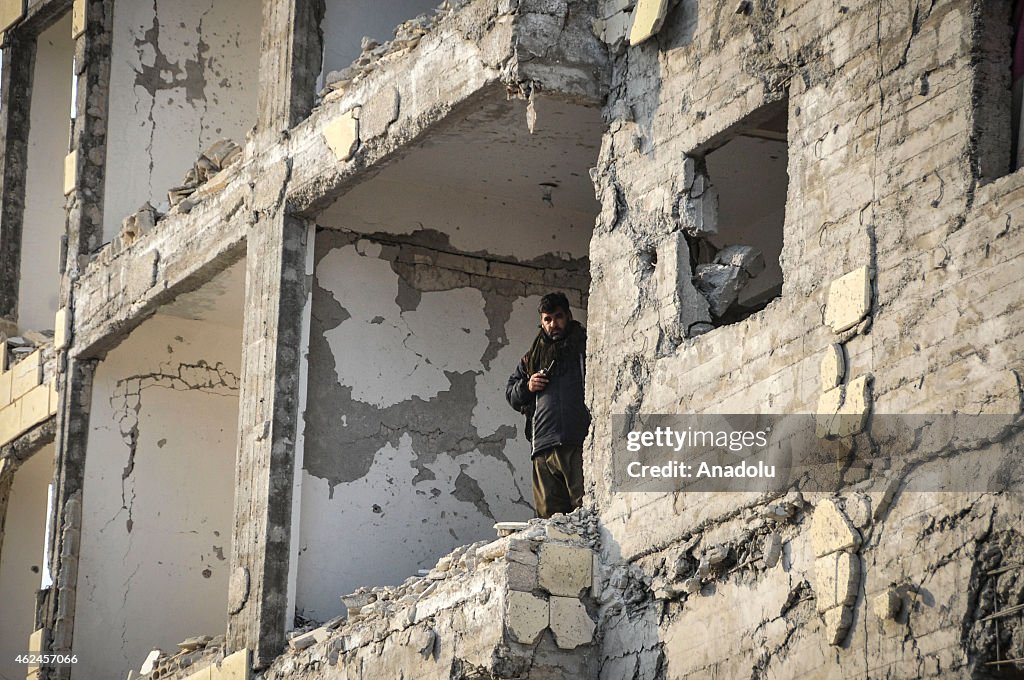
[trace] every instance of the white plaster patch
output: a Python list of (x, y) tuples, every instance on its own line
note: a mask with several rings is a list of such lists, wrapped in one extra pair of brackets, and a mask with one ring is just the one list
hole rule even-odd
[(322, 259), (317, 269), (319, 285), (332, 294), (351, 317), (324, 334), (336, 359), (336, 369), (340, 383), (351, 388), (354, 399), (383, 408), (417, 397), (427, 400), (452, 386), (444, 371), (483, 371), (480, 359), (489, 344), (485, 333), (487, 326), (483, 297), (479, 290), (469, 288), (423, 293), (417, 309), (403, 312), (394, 299), (398, 291), (398, 277), (386, 261), (359, 254), (354, 245), (333, 250)]

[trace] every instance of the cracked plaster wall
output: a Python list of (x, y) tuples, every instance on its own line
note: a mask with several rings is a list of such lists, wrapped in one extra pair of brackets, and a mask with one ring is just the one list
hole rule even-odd
[[(435, 233), (430, 247), (397, 242), (387, 234), (371, 239), (325, 229), (318, 234), (312, 312), (299, 556), (297, 609), (308, 617), (324, 620), (342, 611), (338, 595), (366, 585), (399, 583), (455, 546), (493, 536), (493, 522), (532, 517), (528, 443), (522, 433), (523, 419), (504, 402), (504, 383), (536, 333), (536, 303), (545, 287), (543, 269), (523, 269), (533, 282), (485, 275), (486, 262), (480, 257), (435, 249), (447, 237)], [(562, 275), (567, 293), (578, 302), (585, 294), (585, 271), (578, 260), (563, 263), (563, 272), (549, 262), (548, 275)]]
[(71, 18), (70, 13), (38, 36), (34, 71), (31, 108), (18, 308), (18, 325), (23, 330), (51, 329), (58, 306), (58, 270), (61, 238), (64, 233), (65, 219), (63, 186), (64, 160), (69, 148), (74, 43), (71, 39)]
[(37, 591), (40, 587), (46, 524), (48, 487), (53, 475), (54, 446), (50, 444), (35, 452), (15, 473), (3, 529), (3, 545), (0, 554), (0, 598), (3, 614), (0, 618), (0, 677), (20, 677), (25, 671), (24, 665), (15, 663), (15, 657), (27, 650), (28, 638), (34, 629)]
[(122, 220), (149, 200), (155, 207), (167, 203), (167, 190), (180, 184), (200, 153), (218, 139), (229, 138), (242, 145), (255, 120), (257, 97), (257, 74), (262, 18), (261, 4), (255, 0), (225, 3), (208, 0), (129, 0), (118, 3), (114, 15), (110, 93), (103, 241), (108, 241), (118, 233)]
[(221, 635), (226, 627), (226, 608), (233, 511), (241, 338), (239, 328), (158, 314), (141, 325), (98, 366), (94, 383), (83, 500), (82, 541), (78, 579), (74, 645), (82, 662), (72, 670), (77, 678), (120, 677), (139, 665), (152, 648), (172, 649), (177, 642), (195, 634)]
[[(592, 244), (590, 403), (596, 420), (593, 446), (585, 455), (605, 533), (604, 558), (618, 569), (605, 596), (603, 678), (804, 677), (875, 674), (896, 677), (966, 677), (979, 658), (969, 656), (967, 641), (979, 613), (975, 596), (983, 555), (994, 551), (989, 535), (1022, 521), (1020, 497), (979, 493), (898, 493), (887, 510), (880, 495), (869, 496), (858, 525), (866, 543), (856, 554), (865, 571), (855, 592), (850, 634), (833, 648), (816, 607), (814, 556), (809, 547), (809, 515), (825, 494), (808, 494), (809, 507), (776, 526), (759, 512), (763, 499), (747, 494), (617, 494), (609, 490), (612, 413), (814, 412), (821, 391), (820, 360), (837, 336), (821, 321), (830, 281), (862, 265), (873, 268), (870, 324), (842, 338), (851, 375), (871, 375), (872, 410), (878, 413), (1020, 413), (1019, 371), (1024, 353), (1019, 336), (1024, 178), (1019, 173), (982, 185), (975, 167), (972, 52), (973, 3), (959, 1), (907, 3), (898, 7), (876, 2), (747, 3), (746, 7), (684, 0), (671, 9), (657, 38), (619, 52), (613, 71), (609, 123), (594, 181), (603, 206)], [(786, 281), (782, 297), (751, 318), (692, 339), (670, 340), (677, 318), (659, 302), (657, 283), (664, 276), (684, 287), (690, 271), (649, 255), (672, 244), (684, 155), (708, 142), (789, 87), (789, 189), (782, 256)], [(738, 563), (701, 593), (654, 596), (660, 584), (692, 575), (698, 555), (715, 543), (729, 544)], [(893, 583), (909, 587), (903, 620), (881, 620), (867, 604)], [(924, 466), (917, 474), (999, 455), (1019, 456), (1019, 434), (1003, 443)], [(773, 569), (760, 562), (768, 531), (779, 531), (783, 557)]]

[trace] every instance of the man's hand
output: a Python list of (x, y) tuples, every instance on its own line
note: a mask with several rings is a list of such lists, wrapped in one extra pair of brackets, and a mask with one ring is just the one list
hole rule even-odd
[(544, 372), (540, 371), (530, 376), (528, 383), (528, 390), (534, 393), (542, 391), (547, 387), (549, 380)]

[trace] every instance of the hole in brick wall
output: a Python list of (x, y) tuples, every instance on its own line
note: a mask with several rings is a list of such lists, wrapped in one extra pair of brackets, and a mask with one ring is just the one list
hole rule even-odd
[(694, 180), (689, 190), (690, 200), (701, 202), (699, 225), (687, 230), (695, 285), (709, 302), (714, 323), (720, 325), (735, 323), (762, 309), (782, 292), (783, 274), (780, 263), (788, 186), (787, 154), (788, 98), (759, 108), (716, 141), (715, 147), (692, 160)]

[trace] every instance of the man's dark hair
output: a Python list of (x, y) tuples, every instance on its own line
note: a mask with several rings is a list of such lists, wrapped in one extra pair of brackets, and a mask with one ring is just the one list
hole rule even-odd
[(538, 313), (542, 314), (547, 313), (553, 313), (560, 309), (571, 315), (571, 311), (568, 299), (564, 293), (560, 292), (554, 292), (544, 295), (541, 299), (538, 308)]

